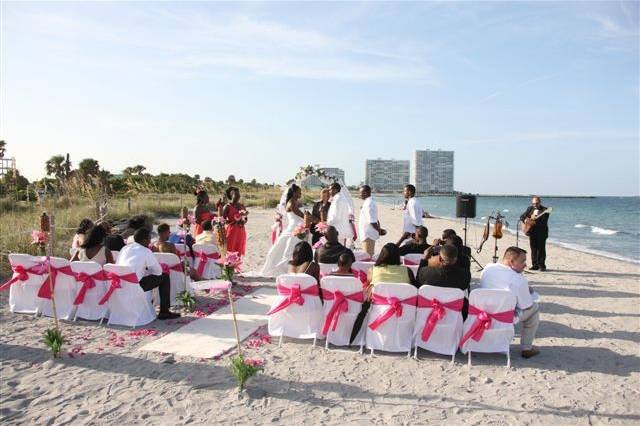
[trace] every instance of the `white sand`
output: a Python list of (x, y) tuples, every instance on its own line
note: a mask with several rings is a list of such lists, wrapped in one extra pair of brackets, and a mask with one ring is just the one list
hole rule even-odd
[[(568, 424), (637, 423), (640, 419), (640, 296), (640, 266), (552, 246), (548, 247), (548, 272), (528, 274), (531, 284), (541, 296), (541, 323), (536, 341), (542, 352), (539, 356), (526, 361), (517, 355), (518, 339), (514, 340), (512, 370), (505, 369), (504, 356), (476, 354), (470, 376), (461, 356), (453, 367), (447, 358), (419, 351), (420, 361), (408, 360), (403, 355), (381, 354), (373, 358), (346, 351), (312, 350), (310, 343), (287, 340), (280, 350), (275, 343), (246, 351), (249, 357), (265, 360), (265, 371), (249, 383), (249, 393), (239, 397), (227, 369), (228, 357), (213, 362), (138, 350), (156, 337), (133, 338), (126, 329), (101, 327), (91, 322), (65, 323), (64, 330), (70, 339), (66, 351), (79, 344), (86, 354), (51, 362), (41, 342), (41, 331), (50, 325), (50, 319), (8, 314), (7, 294), (2, 294), (0, 348), (2, 380), (0, 415), (3, 424), (31, 423), (158, 424), (268, 423), (291, 424), (341, 424), (347, 422), (386, 424), (416, 424), (448, 422), (452, 424)], [(245, 269), (257, 270), (267, 253), (272, 211), (252, 210), (248, 224), (249, 248)], [(402, 213), (381, 206), (381, 222), (391, 233), (385, 241), (398, 238)], [(432, 219), (425, 221), (433, 237), (449, 226), (461, 232), (462, 222)], [(178, 329), (179, 325), (158, 321), (148, 326), (161, 334)], [(108, 345), (107, 338), (111, 331), (124, 338), (123, 347)], [(490, 260), (492, 244), (488, 243), (478, 258), (484, 264)], [(476, 227), (470, 232), (469, 245), (475, 245), (482, 231)], [(499, 242), (501, 250), (513, 243), (514, 238), (508, 236)], [(200, 296), (199, 304), (217, 303), (209, 297)]]

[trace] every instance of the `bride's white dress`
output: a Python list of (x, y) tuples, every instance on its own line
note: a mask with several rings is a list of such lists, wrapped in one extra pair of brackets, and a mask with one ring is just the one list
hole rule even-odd
[(292, 212), (286, 212), (287, 222), (287, 226), (276, 241), (271, 247), (268, 253), (263, 267), (260, 274), (266, 277), (276, 277), (281, 274), (287, 273), (288, 268), (288, 264), (291, 259), (296, 244), (302, 241), (293, 234), (294, 229), (303, 223), (303, 218)]

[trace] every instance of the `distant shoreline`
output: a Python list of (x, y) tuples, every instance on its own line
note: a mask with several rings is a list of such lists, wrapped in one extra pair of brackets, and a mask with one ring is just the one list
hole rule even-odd
[[(485, 197), (508, 198), (529, 198), (537, 194), (526, 195), (518, 194), (483, 194), (449, 193), (445, 194), (441, 193), (428, 193), (426, 194), (416, 194), (417, 197), (448, 197), (460, 195), (474, 195), (477, 197)], [(539, 195), (540, 197), (545, 198), (578, 199), (593, 199), (601, 197), (610, 197), (608, 196), (578, 196), (556, 195)], [(372, 195), (381, 196), (395, 196), (402, 197), (401, 192), (376, 192)], [(623, 197), (637, 197), (635, 196), (620, 196)], [(614, 198), (618, 196), (610, 196)]]

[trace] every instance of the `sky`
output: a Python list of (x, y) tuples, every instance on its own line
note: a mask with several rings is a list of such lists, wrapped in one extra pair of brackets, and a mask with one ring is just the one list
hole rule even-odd
[(363, 182), (366, 158), (411, 159), (414, 149), (455, 150), (455, 190), (490, 194), (640, 195), (639, 78), (639, 2), (398, 2), (106, 3), (0, 3), (0, 139), (7, 141), (7, 156), (16, 157), (18, 169), (31, 180), (43, 177), (45, 161), (53, 155), (69, 153), (75, 166), (83, 158), (95, 158), (112, 174), (141, 163), (152, 173), (184, 172), (223, 181), (228, 176), (281, 184), (294, 176), (300, 166), (310, 164), (344, 168), (348, 185)]

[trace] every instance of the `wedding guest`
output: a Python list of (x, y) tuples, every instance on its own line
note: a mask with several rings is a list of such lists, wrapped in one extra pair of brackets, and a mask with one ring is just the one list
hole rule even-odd
[(76, 249), (80, 247), (83, 243), (89, 230), (94, 226), (93, 222), (90, 219), (86, 218), (82, 219), (76, 230), (72, 243), (72, 248)]
[(539, 306), (533, 300), (528, 282), (523, 273), (526, 266), (526, 251), (520, 248), (512, 246), (505, 251), (501, 263), (492, 263), (485, 266), (480, 279), (480, 288), (501, 289), (511, 291), (516, 298), (516, 307), (518, 312), (519, 322), (522, 326), (520, 342), (521, 342), (521, 356), (527, 359), (538, 354), (539, 350), (532, 345), (539, 323)]
[(319, 263), (336, 264), (341, 254), (346, 253), (352, 257), (353, 261), (355, 261), (355, 257), (352, 251), (339, 242), (339, 234), (337, 230), (334, 226), (329, 226), (325, 234), (326, 241), (325, 245), (317, 249), (315, 253), (315, 261)]
[(84, 241), (72, 257), (70, 261), (92, 261), (104, 265), (108, 263), (115, 263), (112, 253), (104, 244), (106, 235), (105, 229), (101, 226), (95, 226), (90, 229)]
[(109, 221), (104, 221), (99, 224), (105, 229), (106, 234), (105, 241), (105, 245), (109, 250), (114, 251), (119, 251), (125, 246), (125, 242), (123, 237), (119, 233), (114, 233), (112, 223)]
[(177, 254), (176, 248), (174, 244), (169, 241), (171, 234), (170, 226), (166, 223), (163, 223), (157, 226), (158, 239), (152, 247), (152, 251), (163, 253), (170, 253)]
[(134, 236), (135, 232), (139, 229), (145, 229), (151, 232), (153, 228), (153, 224), (149, 217), (145, 215), (137, 215), (132, 217), (128, 220), (127, 227), (123, 233), (123, 237), (126, 237), (125, 241), (128, 245), (134, 242)]
[(375, 243), (380, 237), (386, 235), (386, 230), (382, 229), (378, 217), (378, 210), (376, 202), (373, 199), (371, 195), (371, 188), (367, 185), (362, 185), (359, 191), (360, 197), (363, 201), (364, 199), (360, 212), (358, 224), (359, 224), (359, 237), (363, 244), (364, 251), (370, 256), (373, 256), (375, 252)]
[(245, 206), (239, 202), (241, 196), (238, 187), (229, 187), (226, 191), (226, 196), (229, 201), (224, 207), (223, 212), (223, 216), (225, 220), (225, 232), (227, 251), (237, 253), (241, 256), (245, 256), (246, 244), (246, 234), (245, 225), (247, 221), (247, 212)]
[(353, 237), (353, 232), (350, 221), (350, 211), (349, 202), (341, 192), (341, 185), (335, 182), (330, 187), (330, 192), (332, 197), (330, 206), (328, 211), (327, 224), (335, 227), (339, 233), (342, 243), (346, 245), (346, 240)]
[(470, 263), (471, 249), (463, 244), (463, 240), (459, 236), (455, 235), (448, 238), (444, 241), (444, 244), (449, 244), (453, 245), (457, 248), (458, 252), (458, 263), (462, 264), (466, 269), (470, 270)]
[(321, 190), (321, 199), (314, 203), (311, 214), (312, 216), (311, 235), (312, 233), (312, 244), (317, 243), (323, 235), (319, 232), (316, 231), (316, 224), (322, 222), (326, 223), (329, 209), (331, 204), (329, 201), (330, 196), (330, 192), (329, 188), (325, 188)]
[(194, 235), (196, 236), (203, 232), (202, 225), (203, 221), (212, 220), (215, 216), (210, 209), (209, 202), (210, 202), (208, 194), (205, 189), (199, 188), (194, 191), (194, 195), (196, 196), (196, 205), (194, 208), (194, 217), (196, 223), (194, 227)]
[(332, 276), (349, 276), (353, 277), (354, 276), (353, 272), (351, 268), (353, 263), (353, 258), (346, 251), (339, 256), (337, 263), (337, 269), (327, 275)]
[(424, 213), (423, 209), (419, 201), (415, 197), (416, 190), (414, 185), (409, 184), (405, 186), (403, 194), (405, 198), (403, 217), (403, 233), (397, 242), (398, 247), (415, 232), (417, 228), (423, 224), (423, 220), (422, 220)]
[(401, 264), (399, 249), (397, 245), (393, 243), (386, 243), (383, 247), (379, 254), (375, 264), (371, 271), (370, 281), (372, 285), (383, 282), (386, 283), (406, 283), (411, 284), (417, 287), (414, 275), (411, 269)]
[(428, 229), (423, 226), (419, 226), (416, 230), (415, 234), (410, 242), (406, 243), (399, 248), (400, 255), (403, 256), (407, 254), (424, 254), (425, 252), (430, 246), (427, 242), (428, 233)]
[(202, 223), (202, 228), (203, 232), (196, 236), (195, 241), (196, 244), (216, 244), (216, 240), (215, 236), (213, 232), (213, 226), (211, 220), (207, 220)]
[(162, 269), (158, 261), (148, 247), (151, 241), (150, 233), (149, 229), (141, 228), (134, 233), (134, 243), (126, 245), (121, 251), (117, 263), (119, 265), (129, 266), (137, 275), (140, 285), (145, 292), (150, 291), (157, 287), (159, 289), (160, 301), (160, 311), (158, 315), (158, 319), (163, 320), (180, 317), (180, 314), (170, 312), (169, 308), (170, 304), (170, 279), (168, 274), (163, 274)]
[(292, 255), (292, 259), (289, 263), (288, 273), (304, 273), (315, 278), (319, 284), (319, 279), (320, 269), (318, 264), (313, 259), (313, 252), (310, 244), (306, 241), (297, 242)]

